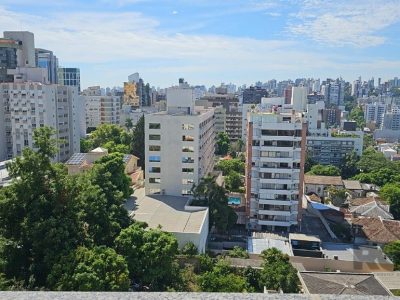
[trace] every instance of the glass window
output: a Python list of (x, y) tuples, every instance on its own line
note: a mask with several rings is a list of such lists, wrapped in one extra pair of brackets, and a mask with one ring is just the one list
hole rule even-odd
[(192, 168), (182, 168), (182, 172), (184, 173), (193, 174), (194, 173), (194, 169)]
[(161, 183), (161, 179), (159, 178), (149, 178), (149, 183)]
[(193, 184), (194, 182), (194, 180), (192, 179), (182, 179), (182, 184)]
[(182, 137), (182, 141), (194, 141), (194, 137), (189, 135), (183, 135)]
[(182, 163), (194, 163), (194, 159), (190, 157), (182, 157)]
[(153, 134), (149, 135), (149, 140), (160, 140), (160, 135), (151, 135)]
[(182, 148), (182, 152), (194, 152), (194, 147), (192, 146), (183, 146)]
[(149, 169), (149, 173), (160, 173), (161, 172), (161, 168), (159, 167), (150, 167)]
[(191, 190), (187, 189), (183, 189), (182, 191), (182, 195), (191, 195), (192, 194)]
[(160, 123), (149, 123), (149, 129), (160, 129)]
[(192, 124), (182, 124), (182, 129), (185, 130), (190, 130), (194, 129), (194, 125)]
[(160, 156), (149, 156), (149, 162), (160, 162)]
[(161, 150), (161, 146), (159, 145), (149, 145), (149, 151), (160, 151)]

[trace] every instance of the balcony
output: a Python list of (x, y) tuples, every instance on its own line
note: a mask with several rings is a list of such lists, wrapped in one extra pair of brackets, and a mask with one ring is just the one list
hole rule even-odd
[(257, 220), (257, 223), (260, 225), (274, 226), (289, 227), (292, 225), (297, 224), (297, 222), (283, 221), (279, 221), (261, 220)]
[(259, 215), (264, 215), (281, 216), (290, 217), (292, 213), (291, 212), (291, 211), (273, 210), (263, 210), (259, 209), (258, 212)]
[(268, 199), (258, 199), (258, 203), (260, 204), (275, 205), (283, 205), (290, 206), (297, 202), (297, 201), (284, 200)]

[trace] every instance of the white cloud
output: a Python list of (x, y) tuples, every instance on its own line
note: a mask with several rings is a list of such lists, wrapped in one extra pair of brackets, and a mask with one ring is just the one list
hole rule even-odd
[(173, 11), (172, 12), (173, 15), (177, 15), (178, 13), (179, 12), (175, 10)]
[[(195, 83), (215, 83), (222, 80), (243, 83), (249, 83), (257, 80), (266, 80), (270, 78), (283, 78), (299, 76), (336, 76), (344, 70), (349, 74), (353, 72), (360, 74), (369, 69), (395, 73), (398, 69), (399, 62), (381, 61), (376, 63), (370, 58), (368, 63), (348, 64), (346, 58), (330, 53), (302, 50), (300, 42), (280, 40), (265, 40), (215, 35), (171, 34), (162, 29), (158, 20), (136, 12), (72, 12), (48, 13), (42, 16), (18, 13), (0, 7), (0, 29), (5, 30), (28, 30), (34, 33), (36, 46), (53, 50), (59, 59), (61, 65), (81, 67), (82, 86), (101, 84), (106, 86), (120, 85), (131, 72), (139, 71), (146, 80), (158, 85), (169, 85), (177, 78), (183, 76)], [(380, 68), (384, 65), (385, 69)]]
[(305, 36), (328, 46), (346, 46), (367, 47), (379, 45), (385, 43), (385, 37), (379, 32), (387, 27), (395, 24), (400, 21), (400, 0), (380, 1), (373, 0), (357, 1), (345, 1), (341, 0), (331, 1), (307, 0), (303, 2), (302, 8), (296, 16), (301, 23), (295, 22), (288, 27), (289, 31), (297, 35)]

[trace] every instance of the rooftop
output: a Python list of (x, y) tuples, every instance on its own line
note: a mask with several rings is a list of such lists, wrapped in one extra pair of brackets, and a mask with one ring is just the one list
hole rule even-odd
[(289, 240), (296, 240), (312, 242), (316, 242), (320, 243), (321, 241), (319, 237), (311, 235), (308, 235), (300, 233), (290, 233), (289, 236)]
[(378, 272), (374, 273), (375, 277), (388, 289), (392, 290), (393, 289), (399, 289), (400, 285), (400, 271), (396, 272)]
[(160, 225), (164, 231), (175, 233), (175, 232), (188, 233), (198, 233), (200, 232), (207, 217), (208, 209), (206, 208), (196, 211), (188, 211), (184, 209), (188, 199), (184, 197), (180, 197), (163, 195), (158, 195), (144, 196), (144, 188), (135, 191), (133, 199), (134, 205), (128, 210), (132, 218), (138, 221), (145, 222), (149, 225), (150, 228), (156, 228)]
[(305, 175), (304, 178), (304, 183), (307, 184), (329, 185), (340, 186), (344, 185), (343, 184), (341, 176), (321, 176), (309, 175)]
[(274, 248), (276, 248), (281, 251), (285, 254), (290, 255), (292, 255), (292, 251), (291, 251), (289, 243), (287, 239), (277, 239), (272, 237), (268, 238), (259, 238), (249, 237), (248, 240), (248, 252), (252, 254), (261, 254), (261, 252), (267, 249)]
[(338, 273), (324, 272), (309, 272), (305, 271), (299, 273), (304, 287), (309, 294), (328, 294), (341, 295), (345, 294), (352, 295), (362, 295), (363, 297), (366, 295), (379, 295), (388, 296), (392, 294), (375, 278), (373, 274)]
[(363, 190), (363, 189), (359, 181), (357, 180), (343, 180), (343, 183), (346, 189), (351, 190)]
[(354, 225), (358, 225), (362, 227), (361, 229), (364, 236), (369, 240), (376, 243), (380, 243), (385, 244), (400, 239), (400, 221), (392, 220), (385, 220), (380, 218), (362, 217), (357, 218), (353, 218), (350, 222)]
[(338, 260), (346, 261), (365, 262), (383, 263), (392, 264), (392, 263), (384, 254), (380, 248), (375, 246), (359, 245), (340, 243), (333, 243), (327, 242), (322, 244), (321, 248), (325, 258), (332, 259), (336, 256)]
[[(354, 214), (366, 217), (371, 217), (378, 218), (380, 217), (384, 219), (393, 219), (393, 215), (389, 212), (389, 205), (386, 205), (372, 198), (372, 199), (372, 201), (356, 206), (354, 206), (353, 202), (350, 202), (350, 206), (349, 211)], [(371, 199), (371, 198), (367, 198), (367, 199)]]

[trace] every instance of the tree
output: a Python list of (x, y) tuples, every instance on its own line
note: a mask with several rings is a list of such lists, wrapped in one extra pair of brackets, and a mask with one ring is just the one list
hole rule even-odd
[(400, 240), (395, 241), (391, 242), (384, 246), (384, 253), (391, 259), (394, 264), (394, 269), (396, 270), (400, 270)]
[(216, 184), (214, 177), (206, 177), (201, 179), (198, 186), (194, 185), (192, 189), (193, 199), (194, 197), (193, 204), (196, 205), (203, 205), (209, 207), (210, 216), (209, 220), (210, 226), (215, 226), (217, 230), (221, 232), (225, 232), (231, 228), (235, 225), (237, 220), (237, 216), (234, 210), (228, 205), (228, 201), (227, 192), (224, 188)]
[(300, 283), (298, 278), (296, 269), (290, 264), (288, 255), (284, 254), (276, 248), (270, 248), (263, 251), (261, 255), (263, 259), (262, 269), (260, 273), (259, 285), (262, 287), (264, 286), (270, 290), (281, 290), (285, 293), (296, 293), (299, 291), (299, 287), (298, 287)]
[(341, 174), (342, 178), (346, 179), (350, 178), (354, 176), (358, 173), (357, 163), (359, 159), (355, 151), (354, 150), (351, 152), (346, 154), (342, 161), (341, 166)]
[(378, 170), (374, 170), (368, 173), (361, 173), (354, 176), (354, 179), (364, 183), (368, 183), (375, 184), (379, 186), (383, 186), (388, 183), (400, 182), (400, 175), (397, 170), (386, 167)]
[(373, 147), (375, 143), (373, 137), (373, 135), (371, 134), (364, 134), (363, 143), (363, 148), (364, 150), (370, 147)]
[(357, 127), (363, 129), (365, 126), (366, 125), (364, 117), (364, 113), (361, 107), (357, 106), (352, 109), (349, 115), (349, 120), (353, 120), (356, 121), (357, 125)]
[(123, 256), (117, 254), (113, 249), (104, 247), (97, 247), (90, 249), (83, 247), (79, 247), (68, 255), (62, 258), (59, 263), (55, 264), (48, 278), (49, 286), (53, 289), (57, 290), (82, 291), (128, 291), (130, 283), (127, 264)]
[(6, 240), (3, 255), (5, 262), (5, 272), (8, 279), (14, 278), (30, 288), (41, 287), (45, 285), (47, 275), (59, 258), (73, 249), (78, 245), (84, 242), (84, 234), (78, 217), (79, 213), (79, 207), (74, 194), (69, 188), (71, 182), (64, 167), (59, 164), (52, 164), (51, 160), (57, 151), (57, 141), (51, 137), (55, 132), (51, 128), (43, 127), (35, 130), (33, 137), (37, 150), (35, 151), (29, 148), (24, 148), (22, 155), (8, 165), (9, 174), (14, 180), (11, 186), (0, 190), (0, 233)]
[(338, 207), (342, 206), (344, 203), (346, 199), (347, 195), (347, 191), (346, 189), (338, 188), (334, 186), (331, 186), (327, 188), (328, 196), (329, 200), (333, 203), (332, 204)]
[(249, 256), (248, 252), (244, 249), (238, 246), (234, 246), (234, 248), (228, 252), (228, 256), (236, 258), (249, 258)]
[(309, 172), (314, 165), (317, 165), (317, 161), (316, 163), (312, 158), (312, 157), (308, 151), (306, 152), (306, 156), (304, 170), (305, 173)]
[(128, 118), (125, 120), (125, 126), (128, 130), (128, 131), (132, 130), (133, 126), (133, 124), (132, 119)]
[(231, 191), (232, 192), (240, 192), (241, 188), (243, 189), (243, 187), (242, 178), (240, 174), (234, 171), (231, 171), (228, 176), (225, 177), (225, 182), (227, 190)]
[(391, 162), (385, 158), (385, 157), (382, 152), (377, 152), (376, 150), (371, 147), (364, 150), (363, 154), (357, 164), (357, 168), (361, 170), (363, 173), (367, 173), (373, 171), (374, 171), (388, 167), (391, 168)]
[(198, 250), (194, 243), (190, 241), (191, 242), (188, 242), (183, 246), (181, 250), (181, 254), (186, 255), (190, 257), (194, 256), (198, 254)]
[(199, 285), (203, 292), (235, 292), (239, 293), (244, 292), (251, 291), (250, 287), (247, 283), (245, 278), (239, 275), (235, 274), (227, 261), (220, 259), (216, 264), (212, 270), (200, 275), (198, 279)]
[(83, 138), (81, 139), (80, 140), (80, 150), (82, 153), (86, 153), (90, 151), (94, 148), (92, 140), (88, 138)]
[(132, 144), (132, 154), (133, 154), (139, 158), (138, 164), (144, 171), (145, 165), (145, 123), (144, 114), (139, 120), (136, 125), (133, 131)]
[(399, 220), (400, 218), (400, 183), (396, 182), (398, 183), (389, 183), (383, 186), (381, 190), (380, 191), (380, 195), (383, 200), (390, 204), (390, 211), (393, 215), (395, 219)]
[(222, 171), (224, 176), (229, 175), (232, 171), (236, 172), (240, 174), (244, 174), (245, 172), (245, 163), (239, 159), (237, 157), (236, 159), (232, 159), (222, 160), (219, 161), (216, 167), (218, 170)]
[(215, 154), (220, 155), (227, 155), (230, 149), (230, 142), (229, 137), (226, 133), (220, 132), (217, 136), (216, 147)]
[[(102, 124), (96, 128), (96, 130), (91, 133), (90, 138), (92, 142), (94, 148), (101, 146), (105, 148), (105, 143), (113, 142), (113, 145), (125, 145), (129, 149), (131, 144), (132, 136), (120, 126), (113, 124)], [(113, 152), (108, 149), (110, 153)]]
[(157, 291), (162, 290), (172, 283), (174, 279), (171, 275), (175, 269), (174, 263), (176, 254), (178, 253), (178, 243), (175, 237), (170, 233), (163, 232), (159, 229), (146, 229), (148, 224), (136, 222), (122, 231), (115, 241), (117, 252), (125, 257), (127, 262), (131, 280), (143, 286), (148, 286), (150, 290)]
[(320, 164), (312, 166), (311, 170), (306, 174), (311, 175), (331, 176), (339, 176), (340, 174), (340, 169), (335, 166), (331, 165), (318, 165)]

